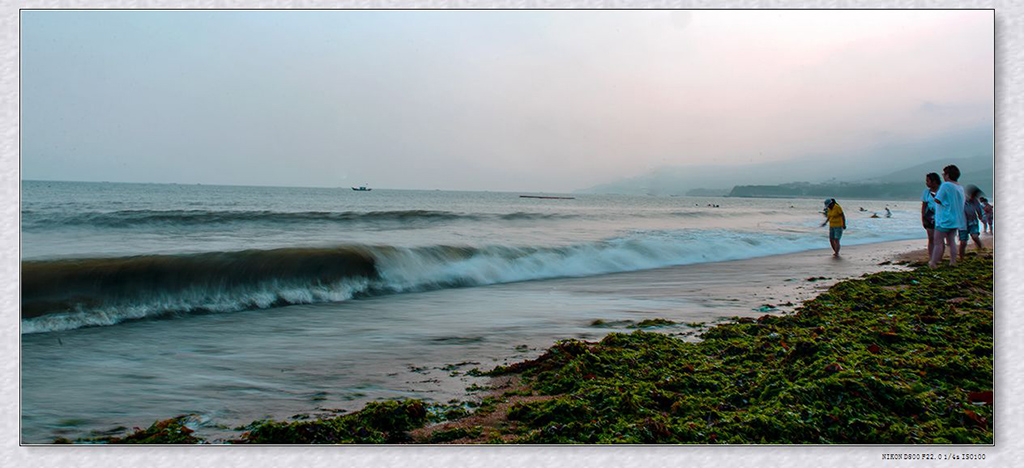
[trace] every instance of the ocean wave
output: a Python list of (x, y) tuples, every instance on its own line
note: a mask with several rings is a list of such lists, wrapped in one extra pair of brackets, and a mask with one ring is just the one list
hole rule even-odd
[[(358, 245), (333, 248), (301, 248), (107, 258), (22, 262), (22, 333), (35, 333), (114, 324), (128, 320), (194, 313), (215, 313), (276, 307), (292, 304), (344, 301), (358, 297), (567, 277), (581, 277), (688, 264), (732, 260), (796, 252), (824, 246), (821, 236), (804, 233), (774, 233), (692, 229), (669, 231), (637, 231), (622, 237), (561, 247), (501, 246), (470, 247), (458, 246), (399, 247)], [(862, 239), (855, 244), (886, 239)]]
[(39, 229), (61, 226), (90, 226), (110, 228), (121, 228), (145, 225), (182, 225), (186, 226), (231, 224), (252, 222), (257, 223), (290, 224), (299, 223), (418, 223), (493, 220), (520, 221), (566, 219), (575, 218), (573, 214), (521, 212), (499, 214), (483, 213), (465, 213), (429, 210), (402, 210), (361, 212), (355, 211), (330, 212), (326, 211), (310, 211), (288, 212), (261, 210), (237, 210), (221, 211), (199, 210), (124, 210), (105, 212), (46, 214), (29, 210), (22, 211), (24, 229)]

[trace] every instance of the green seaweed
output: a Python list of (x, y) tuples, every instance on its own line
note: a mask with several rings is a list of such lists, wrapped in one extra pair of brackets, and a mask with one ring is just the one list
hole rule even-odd
[(639, 329), (661, 327), (671, 326), (676, 325), (676, 322), (670, 320), (659, 318), (653, 319), (646, 319), (632, 325), (630, 325), (626, 328)]
[(428, 412), (427, 419), (428, 423), (437, 423), (461, 419), (471, 414), (472, 403), (456, 400), (452, 400), (445, 404), (435, 404), (427, 407)]
[[(878, 273), (839, 283), (789, 314), (739, 318), (704, 329), (699, 342), (690, 342), (656, 332), (611, 333), (599, 342), (559, 341), (537, 358), (484, 372), (473, 368), (466, 375), (521, 375), (524, 388), (484, 397), (479, 403), (452, 401), (447, 405), (428, 405), (418, 400), (375, 402), (352, 414), (290, 422), (256, 421), (240, 429), (245, 431), (235, 443), (411, 443), (410, 431), (431, 423), (490, 414), (511, 400), (506, 422), (488, 430), (486, 443), (573, 443), (886, 444), (991, 444), (994, 412), (992, 405), (992, 258), (971, 255), (957, 267)], [(186, 417), (177, 417), (120, 438), (79, 439), (87, 443), (201, 443), (184, 424)], [(480, 438), (484, 430), (474, 427), (436, 430), (427, 441), (437, 443)], [(635, 327), (673, 325), (666, 319), (640, 321)], [(517, 401), (513, 398), (545, 394), (547, 398)], [(474, 384), (467, 392), (490, 389)]]
[(738, 320), (708, 329), (697, 344), (654, 333), (611, 334), (597, 343), (561, 341), (536, 360), (499, 369), (506, 373), (522, 373), (532, 388), (556, 398), (513, 405), (508, 415), (516, 429), (501, 429), (517, 443), (927, 443), (987, 444), (992, 442), (992, 263), (990, 258), (974, 258), (955, 268), (880, 273), (837, 284), (790, 315)]
[[(79, 439), (74, 442), (78, 443), (109, 444), (197, 444), (205, 441), (192, 435), (194, 431), (186, 426), (186, 422), (190, 420), (191, 416), (184, 415), (173, 418), (155, 422), (146, 429), (138, 429), (133, 432), (122, 437), (111, 436), (92, 438)], [(71, 443), (69, 439), (59, 438), (54, 443)]]
[(314, 444), (387, 443), (398, 443), (411, 441), (408, 431), (424, 426), (428, 420), (427, 405), (417, 399), (398, 401), (370, 402), (359, 412), (331, 418), (309, 421), (301, 421), (288, 423), (272, 421), (260, 423), (244, 433), (236, 443)]

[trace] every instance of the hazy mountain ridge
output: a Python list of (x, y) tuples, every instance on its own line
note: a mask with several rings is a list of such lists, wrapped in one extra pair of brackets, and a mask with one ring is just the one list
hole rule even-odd
[(878, 182), (882, 183), (911, 181), (912, 180), (923, 180), (925, 174), (932, 172), (941, 173), (942, 168), (950, 164), (956, 164), (961, 170), (961, 178), (976, 178), (984, 172), (988, 171), (988, 178), (992, 177), (993, 160), (991, 154), (967, 158), (944, 160), (935, 160), (897, 171), (879, 177), (866, 179), (861, 182)]
[[(640, 176), (622, 179), (577, 191), (581, 193), (612, 193), (642, 195), (686, 195), (692, 193), (726, 192), (736, 196), (813, 196), (783, 189), (741, 190), (746, 195), (732, 194), (735, 188), (740, 186), (763, 187), (783, 186), (808, 188), (819, 186), (812, 192), (835, 190), (845, 193), (854, 192), (873, 198), (897, 196), (901, 198), (917, 197), (926, 172), (940, 172), (945, 165), (956, 164), (962, 168), (964, 183), (973, 183), (991, 194), (993, 158), (992, 146), (993, 138), (992, 127), (984, 126), (922, 140), (896, 142), (860, 151), (839, 152), (828, 155), (813, 155), (785, 161), (738, 166), (679, 166), (658, 168)], [(889, 173), (897, 154), (903, 168)], [(913, 186), (917, 188), (916, 196), (908, 189)]]
[(790, 183), (775, 185), (737, 185), (728, 193), (729, 197), (824, 197), (870, 199), (917, 199), (923, 190), (925, 175), (929, 172), (941, 173), (942, 168), (950, 164), (956, 164), (961, 170), (960, 183), (978, 186), (985, 193), (991, 196), (993, 187), (993, 166), (991, 157), (981, 157), (932, 161), (878, 177), (855, 182), (829, 182), (816, 184), (802, 183)]

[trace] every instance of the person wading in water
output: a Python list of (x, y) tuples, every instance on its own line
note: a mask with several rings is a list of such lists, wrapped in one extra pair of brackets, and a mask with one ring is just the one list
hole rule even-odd
[(826, 220), (821, 225), (823, 228), (827, 223), (829, 226), (829, 240), (834, 253), (833, 257), (838, 257), (841, 246), (840, 241), (844, 229), (846, 229), (846, 220), (843, 211), (834, 198), (825, 200), (825, 212)]

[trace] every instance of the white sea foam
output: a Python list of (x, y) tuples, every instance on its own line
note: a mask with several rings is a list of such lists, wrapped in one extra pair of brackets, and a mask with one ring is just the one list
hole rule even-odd
[[(514, 247), (510, 246), (468, 247), (358, 247), (374, 258), (377, 278), (353, 277), (324, 284), (304, 278), (275, 278), (253, 284), (224, 286), (224, 281), (214, 285), (198, 285), (174, 292), (140, 291), (129, 301), (116, 298), (97, 298), (98, 305), (77, 307), (71, 311), (22, 320), (22, 333), (32, 333), (67, 330), (88, 326), (112, 325), (128, 320), (193, 312), (216, 313), (268, 308), (282, 305), (345, 301), (359, 296), (403, 293), (457, 287), (466, 287), (566, 277), (583, 277), (699, 263), (726, 261), (798, 252), (827, 246), (821, 230), (797, 230), (776, 233), (684, 229), (680, 230), (634, 231), (628, 235), (597, 242), (561, 247)], [(848, 245), (914, 237), (910, 232), (869, 230), (846, 238)]]

